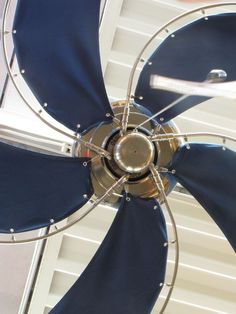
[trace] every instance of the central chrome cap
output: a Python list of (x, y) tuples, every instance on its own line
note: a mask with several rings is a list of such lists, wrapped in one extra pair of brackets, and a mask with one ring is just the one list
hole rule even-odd
[(155, 151), (154, 147), (152, 143), (144, 134), (140, 133), (129, 133), (118, 140), (114, 148), (114, 158), (118, 166), (123, 170), (130, 173), (139, 173), (147, 169), (154, 159)]

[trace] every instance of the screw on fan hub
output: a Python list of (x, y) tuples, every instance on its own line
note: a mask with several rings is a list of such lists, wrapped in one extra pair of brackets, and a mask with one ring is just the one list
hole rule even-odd
[(126, 172), (131, 173), (140, 173), (147, 169), (148, 169), (149, 165), (154, 161), (155, 153), (154, 145), (152, 143), (144, 134), (135, 132), (136, 133), (129, 133), (124, 136), (119, 138), (114, 148), (114, 158), (117, 164), (120, 168)]

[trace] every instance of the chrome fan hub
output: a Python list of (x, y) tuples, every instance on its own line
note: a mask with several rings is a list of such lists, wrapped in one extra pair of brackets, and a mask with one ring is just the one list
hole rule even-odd
[(126, 172), (133, 174), (134, 173), (140, 173), (148, 169), (149, 165), (154, 161), (155, 149), (153, 143), (142, 133), (135, 132), (133, 133), (128, 133), (127, 135), (120, 137), (116, 144), (114, 148), (114, 159), (119, 167), (121, 169)]
[[(172, 159), (173, 155), (182, 142), (182, 139), (172, 139), (168, 141), (152, 142), (149, 138), (153, 133), (158, 134), (178, 133), (179, 132), (175, 124), (170, 121), (161, 126), (155, 125), (150, 121), (143, 123), (149, 117), (134, 105), (131, 105), (127, 133), (123, 136), (120, 135), (120, 126), (126, 101), (121, 101), (111, 104), (115, 117), (112, 123), (102, 123), (84, 135), (83, 139), (96, 145), (104, 149), (110, 153), (111, 159), (100, 157), (90, 150), (77, 143), (74, 148), (74, 155), (79, 157), (84, 156), (92, 158), (92, 163), (91, 178), (95, 195), (100, 198), (122, 175), (128, 174), (129, 178), (123, 187), (116, 189), (115, 193), (106, 199), (108, 203), (116, 203), (119, 197), (118, 194), (122, 194), (122, 188), (127, 192), (135, 196), (145, 198), (151, 198), (153, 197), (160, 198), (160, 194), (157, 190), (151, 174), (148, 167), (152, 164), (159, 168), (165, 168)], [(168, 176), (163, 171), (162, 180), (167, 195), (172, 190), (173, 185)], [(138, 126), (142, 123), (142, 127)]]

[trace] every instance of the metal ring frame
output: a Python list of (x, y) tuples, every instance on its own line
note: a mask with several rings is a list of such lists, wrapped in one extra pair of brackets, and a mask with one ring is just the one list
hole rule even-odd
[(207, 16), (205, 10), (212, 9), (220, 7), (225, 7), (232, 6), (236, 5), (236, 2), (227, 2), (223, 3), (217, 3), (210, 5), (202, 6), (196, 9), (189, 11), (178, 16), (167, 23), (156, 32), (144, 46), (138, 55), (131, 70), (129, 79), (128, 83), (126, 101), (126, 105), (124, 109), (122, 123), (122, 130), (121, 134), (123, 134), (127, 127), (127, 124), (129, 116), (130, 109), (129, 109), (132, 96), (132, 90), (134, 79), (135, 74), (139, 63), (142, 61), (142, 57), (146, 50), (150, 45), (156, 38), (158, 35), (164, 31), (169, 31), (168, 27), (174, 23), (182, 19), (187, 16), (200, 12), (201, 13), (205, 16)]
[[(142, 56), (153, 40), (163, 31), (167, 29), (170, 25), (187, 16), (200, 11), (205, 15), (205, 10), (220, 7), (236, 5), (236, 2), (232, 3), (226, 3), (209, 5), (198, 8), (183, 14), (172, 20), (157, 31), (146, 44), (141, 51), (135, 61), (129, 78), (127, 92), (126, 105), (124, 109), (122, 121), (121, 135), (127, 127), (129, 116), (129, 107), (131, 98), (131, 94), (135, 73)], [(6, 25), (6, 20), (11, 0), (7, 0), (4, 9), (2, 27), (2, 44), (4, 60), (6, 65), (8, 74), (14, 86), (24, 102), (31, 110), (38, 117), (46, 124), (60, 133), (69, 137), (76, 141), (80, 141), (83, 144), (87, 144), (71, 131), (65, 131), (61, 129), (48, 120), (47, 114), (42, 108), (36, 109), (30, 104), (22, 93), (16, 82), (11, 70), (8, 60), (6, 47), (5, 36), (8, 32), (5, 31)], [(175, 261), (175, 265), (171, 282), (169, 286), (170, 288), (164, 303), (160, 311), (160, 314), (164, 313), (164, 312), (172, 294), (177, 275), (179, 263), (179, 244), (177, 228), (174, 217), (169, 204), (165, 191), (161, 185), (161, 182), (159, 172), (153, 167), (150, 168), (152, 175), (157, 188), (162, 194), (167, 211), (170, 218), (173, 231), (175, 238)], [(114, 192), (115, 188), (123, 184), (128, 178), (128, 176), (122, 176), (112, 187), (108, 189), (102, 197), (93, 202), (85, 212), (75, 219), (66, 225), (47, 234), (29, 239), (16, 240), (13, 234), (12, 239), (8, 241), (0, 241), (0, 244), (19, 244), (32, 242), (45, 239), (64, 231), (83, 219), (113, 192)], [(227, 139), (236, 143), (236, 139), (231, 137), (213, 133), (202, 133), (172, 134), (154, 135), (150, 138), (154, 141), (164, 140), (168, 141), (174, 138), (183, 137), (186, 139), (189, 137), (205, 136), (209, 136), (222, 139), (224, 144)], [(100, 155), (107, 157), (106, 152), (103, 152), (100, 147), (96, 152), (96, 147), (89, 147)], [(43, 111), (46, 115), (46, 116), (41, 115)]]
[(3, 11), (3, 16), (1, 30), (2, 45), (2, 49), (4, 60), (10, 80), (11, 80), (16, 90), (24, 102), (31, 111), (37, 116), (47, 125), (53, 129), (70, 138), (74, 140), (77, 140), (77, 136), (73, 134), (75, 133), (74, 132), (68, 129), (67, 132), (65, 129), (64, 131), (60, 129), (51, 122), (47, 120), (47, 117), (43, 117), (42, 113), (43, 113), (47, 114), (45, 110), (40, 106), (36, 108), (31, 104), (29, 103), (17, 84), (11, 69), (8, 57), (7, 51), (7, 47), (5, 39), (5, 36), (12, 33), (12, 31), (6, 31), (6, 28), (7, 18), (9, 10), (12, 0), (6, 0), (5, 5)]
[[(10, 66), (10, 64), (7, 53), (7, 49), (5, 39), (6, 35), (13, 32), (6, 31), (6, 22), (10, 5), (13, 0), (7, 0), (4, 7), (1, 33), (2, 43), (2, 50), (3, 54), (4, 62), (6, 66), (8, 75), (14, 86), (18, 94), (19, 94), (23, 101), (27, 106), (40, 120), (53, 129), (58, 132), (72, 139), (77, 142), (79, 142), (83, 145), (95, 152), (101, 156), (108, 157), (109, 159), (109, 155), (106, 151), (99, 147), (95, 147), (97, 146), (83, 140), (77, 132), (74, 132), (63, 125), (61, 125), (62, 129), (53, 122), (53, 117), (49, 116), (42, 106), (38, 106), (38, 108), (36, 108), (26, 100), (28, 99), (24, 96), (16, 82)], [(58, 125), (60, 123), (57, 121)]]
[(76, 218), (69, 223), (64, 226), (44, 235), (28, 239), (16, 240), (15, 237), (14, 233), (10, 236), (12, 236), (11, 240), (0, 241), (0, 244), (20, 244), (33, 242), (46, 239), (63, 231), (64, 231), (83, 219), (102, 202), (108, 197), (112, 194), (115, 189), (120, 186), (128, 180), (128, 176), (126, 175), (122, 177), (104, 193), (104, 195), (98, 199), (94, 201), (93, 202), (91, 198), (90, 200), (91, 204), (88, 209), (77, 218)]
[(153, 164), (150, 166), (150, 170), (152, 174), (153, 179), (157, 188), (161, 194), (163, 198), (165, 206), (169, 215), (174, 235), (175, 239), (174, 242), (170, 242), (175, 244), (175, 264), (171, 282), (172, 283), (168, 284), (169, 290), (167, 296), (163, 305), (160, 311), (160, 314), (163, 314), (169, 301), (173, 291), (177, 276), (179, 265), (179, 254), (180, 256), (179, 249), (179, 243), (178, 232), (176, 224), (175, 219), (168, 201), (162, 181), (160, 175), (158, 171)]

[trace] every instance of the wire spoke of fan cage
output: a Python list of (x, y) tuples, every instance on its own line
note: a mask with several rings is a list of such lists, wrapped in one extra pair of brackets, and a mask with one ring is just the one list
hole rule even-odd
[[(127, 87), (126, 104), (124, 108), (121, 126), (121, 136), (122, 134), (123, 136), (127, 129), (130, 110), (130, 106), (132, 97), (132, 92), (134, 81), (135, 74), (137, 70), (138, 65), (144, 60), (143, 56), (145, 52), (150, 45), (163, 31), (167, 33), (169, 33), (169, 26), (186, 17), (187, 16), (192, 15), (195, 13), (199, 13), (204, 15), (205, 17), (206, 13), (206, 10), (214, 9), (214, 8), (231, 6), (236, 5), (236, 3), (234, 2), (226, 2), (224, 3), (217, 3), (200, 7), (187, 12), (180, 15), (170, 21), (162, 27), (159, 29), (157, 31), (147, 42), (143, 47), (137, 57), (135, 61), (131, 70), (129, 78)], [(181, 97), (186, 97), (185, 95)]]
[(71, 130), (64, 128), (59, 127), (54, 121), (53, 123), (53, 118), (49, 117), (45, 110), (40, 106), (35, 106), (29, 103), (29, 102), (22, 92), (16, 81), (16, 79), (13, 73), (11, 68), (10, 63), (8, 56), (8, 51), (5, 37), (10, 33), (6, 28), (6, 21), (8, 16), (10, 5), (13, 0), (7, 0), (5, 3), (3, 14), (1, 33), (2, 43), (3, 58), (5, 63), (8, 75), (14, 86), (17, 92), (23, 101), (26, 105), (40, 120), (53, 129), (58, 132), (72, 139), (76, 142), (79, 142), (86, 147), (101, 156), (105, 157), (110, 158), (110, 154), (103, 149), (91, 143), (84, 140), (79, 136), (77, 132), (75, 133)]
[(167, 141), (172, 140), (176, 138), (184, 138), (187, 143), (188, 139), (188, 138), (195, 137), (210, 137), (217, 138), (222, 140), (224, 145), (226, 144), (226, 141), (236, 142), (236, 138), (228, 136), (222, 134), (203, 132), (196, 132), (192, 133), (176, 133), (162, 134), (158, 134), (152, 135), (149, 137), (151, 141), (156, 142), (163, 141)]
[(82, 138), (78, 139), (78, 143), (79, 142), (84, 146), (90, 150), (98, 154), (99, 156), (104, 157), (108, 159), (111, 159), (111, 156), (109, 152), (98, 146), (90, 142), (86, 141), (85, 142)]
[(78, 217), (71, 221), (71, 222), (60, 228), (56, 228), (56, 224), (50, 226), (54, 226), (55, 230), (43, 235), (37, 237), (26, 239), (22, 239), (18, 240), (17, 241), (15, 233), (11, 235), (11, 240), (0, 240), (0, 244), (20, 244), (38, 241), (39, 240), (43, 240), (60, 233), (66, 230), (83, 219), (100, 204), (113, 194), (114, 191), (121, 186), (127, 181), (129, 177), (128, 175), (124, 175), (118, 180), (108, 189), (106, 191), (101, 197), (96, 199), (97, 200), (90, 199), (91, 205)]
[[(150, 171), (157, 189), (163, 199), (166, 209), (170, 218), (171, 223), (175, 239), (173, 239), (175, 240), (170, 242), (170, 244), (175, 244), (175, 265), (171, 282), (167, 284), (166, 284), (169, 288), (169, 290), (164, 303), (160, 311), (160, 314), (163, 314), (169, 301), (173, 291), (175, 284), (177, 276), (179, 264), (179, 241), (177, 228), (174, 216), (173, 217), (172, 211), (167, 198), (160, 174), (154, 165), (153, 163), (150, 167)], [(168, 246), (169, 243), (164, 244)], [(162, 284), (165, 285), (164, 283)]]

